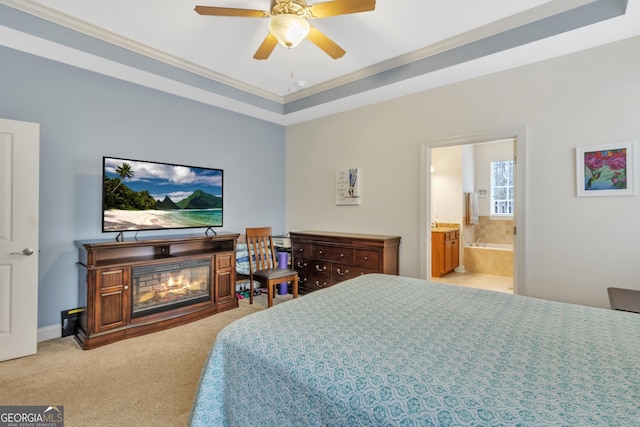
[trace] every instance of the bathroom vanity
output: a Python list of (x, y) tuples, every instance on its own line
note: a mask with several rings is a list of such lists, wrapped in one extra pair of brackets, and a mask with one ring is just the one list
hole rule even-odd
[(433, 277), (441, 277), (454, 270), (460, 263), (460, 247), (459, 242), (460, 232), (459, 228), (451, 225), (438, 225), (432, 229), (432, 259), (431, 268)]

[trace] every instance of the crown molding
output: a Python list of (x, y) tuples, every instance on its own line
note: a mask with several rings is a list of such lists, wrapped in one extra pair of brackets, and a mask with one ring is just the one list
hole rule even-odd
[(533, 8), (449, 38), (417, 50), (372, 65), (313, 86), (305, 87), (297, 91), (281, 96), (185, 60), (114, 33), (73, 17), (56, 11), (28, 0), (0, 0), (0, 2), (14, 8), (97, 39), (128, 50), (208, 79), (265, 99), (282, 104), (300, 100), (387, 71), (487, 38), (585, 5), (597, 2), (599, 0), (554, 0)]
[(278, 95), (201, 66), (179, 58), (175, 56), (114, 33), (84, 21), (27, 0), (0, 0), (0, 2), (9, 6), (40, 18), (111, 44), (134, 52), (217, 82), (272, 101), (282, 103), (284, 99)]
[(299, 91), (284, 95), (284, 103), (295, 101), (333, 89), (376, 74), (404, 66), (412, 63), (494, 35), (508, 31), (594, 2), (598, 0), (558, 0), (546, 3), (536, 7), (457, 35), (425, 47), (390, 59), (328, 81), (315, 85), (307, 87)]

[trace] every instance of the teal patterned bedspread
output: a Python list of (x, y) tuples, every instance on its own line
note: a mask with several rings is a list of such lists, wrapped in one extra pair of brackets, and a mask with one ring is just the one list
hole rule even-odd
[(363, 276), (244, 317), (227, 326), (219, 335), (203, 371), (190, 418), (191, 426), (541, 426), (640, 426), (640, 315), (441, 284), (408, 278), (375, 274)]

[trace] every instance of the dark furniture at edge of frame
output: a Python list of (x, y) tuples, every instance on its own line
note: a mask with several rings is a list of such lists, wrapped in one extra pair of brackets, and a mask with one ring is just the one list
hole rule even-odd
[(299, 292), (302, 294), (328, 287), (345, 280), (369, 273), (399, 274), (399, 247), (401, 238), (397, 236), (391, 236), (334, 232), (312, 231), (296, 231), (290, 233), (292, 248), (292, 267), (299, 272)]
[[(74, 242), (79, 252), (79, 288), (80, 302), (85, 308), (75, 333), (75, 338), (83, 349), (90, 349), (124, 339), (158, 331), (198, 320), (213, 314), (238, 307), (238, 301), (235, 296), (235, 253), (238, 234), (230, 233), (210, 236), (204, 235), (179, 235), (119, 240), (114, 239), (84, 240)], [(193, 259), (211, 259), (209, 291), (210, 298), (206, 301), (140, 317), (132, 318), (131, 308), (132, 300), (131, 272), (133, 267), (158, 265)]]

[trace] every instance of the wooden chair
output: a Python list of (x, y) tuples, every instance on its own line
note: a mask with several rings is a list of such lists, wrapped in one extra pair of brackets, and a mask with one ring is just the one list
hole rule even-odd
[(623, 311), (627, 311), (636, 313), (640, 313), (640, 291), (628, 289), (610, 287), (607, 288), (610, 302), (611, 309)]
[(278, 268), (276, 262), (276, 253), (274, 248), (271, 227), (262, 227), (260, 228), (246, 228), (246, 237), (249, 254), (250, 276), (250, 304), (253, 304), (253, 280), (266, 285), (268, 298), (268, 307), (272, 307), (276, 285), (285, 282), (292, 282), (293, 299), (298, 297), (298, 271), (291, 269)]

